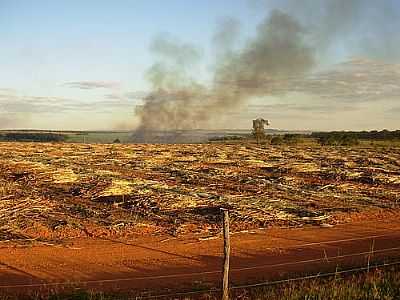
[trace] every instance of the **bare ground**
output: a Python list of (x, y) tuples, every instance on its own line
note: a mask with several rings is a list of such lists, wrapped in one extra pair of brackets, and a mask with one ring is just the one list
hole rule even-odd
[[(43, 292), (72, 287), (82, 287), (89, 290), (133, 292), (146, 291), (182, 290), (203, 287), (219, 287), (222, 263), (222, 237), (200, 241), (191, 237), (172, 238), (168, 236), (141, 238), (127, 240), (91, 239), (81, 239), (65, 241), (63, 245), (52, 246), (38, 245), (34, 246), (8, 245), (0, 248), (0, 288), (3, 293), (28, 293), (34, 290)], [(392, 219), (356, 222), (331, 228), (270, 229), (234, 234), (232, 238), (231, 283), (235, 285), (289, 277), (304, 273), (340, 270), (355, 266), (366, 266), (369, 255), (371, 266), (375, 262), (389, 261), (400, 258), (400, 222), (397, 217)], [(57, 283), (67, 283), (64, 287)], [(50, 285), (41, 287), (44, 282)], [(370, 256), (372, 246), (374, 251)]]

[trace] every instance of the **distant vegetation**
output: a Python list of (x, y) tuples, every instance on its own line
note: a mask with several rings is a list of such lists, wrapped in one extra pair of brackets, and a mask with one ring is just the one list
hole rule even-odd
[(317, 138), (319, 142), (321, 145), (338, 146), (352, 146), (357, 145), (359, 144), (359, 140), (355, 135), (343, 133), (335, 133), (333, 134), (329, 134), (323, 135)]
[(62, 142), (66, 140), (66, 136), (62, 134), (58, 134), (45, 132), (8, 132), (10, 133), (6, 133), (0, 134), (0, 141), (19, 141), (40, 142)]
[(400, 130), (393, 131), (384, 130), (380, 131), (362, 131), (358, 132), (352, 131), (344, 131), (322, 132), (313, 132), (310, 137), (317, 139), (321, 145), (326, 145), (349, 146), (358, 145), (360, 140), (381, 141), (387, 141), (400, 140)]
[(358, 139), (369, 140), (391, 140), (400, 139), (400, 130), (393, 131), (385, 130), (379, 131), (373, 130), (375, 131), (344, 131), (322, 132), (313, 132), (310, 137), (318, 138), (329, 137), (334, 136), (332, 137), (343, 136), (350, 137)]
[[(265, 134), (261, 139), (260, 137), (259, 143), (265, 145), (292, 145), (303, 142), (305, 138), (310, 138), (310, 134), (297, 134), (288, 133), (284, 134)], [(219, 136), (208, 138), (209, 142), (218, 142), (241, 141), (253, 141), (256, 139), (254, 134), (242, 134), (238, 135), (233, 135)]]
[(225, 136), (220, 136), (212, 137), (208, 139), (210, 142), (221, 141), (234, 141), (247, 140), (251, 138), (251, 136), (249, 135), (227, 135)]
[[(259, 143), (263, 145), (295, 145), (301, 143), (319, 143), (320, 145), (337, 146), (354, 146), (359, 145), (361, 141), (387, 142), (400, 141), (400, 130), (393, 131), (384, 130), (380, 131), (343, 131), (321, 132), (314, 132), (310, 134), (297, 133), (275, 134), (266, 134), (263, 138), (259, 140)], [(231, 136), (220, 136), (209, 139), (210, 142), (217, 141), (223, 142), (230, 141), (246, 141), (255, 140), (255, 137), (251, 135), (243, 135), (237, 136), (233, 135)]]
[(130, 141), (131, 137), (131, 132), (125, 131), (52, 131), (30, 130), (5, 130), (0, 132), (0, 141), (5, 141), (10, 142), (14, 141), (23, 142), (57, 142), (80, 143), (126, 143)]
[[(339, 146), (354, 146), (366, 141), (368, 142), (381, 144), (386, 143), (400, 143), (400, 130), (392, 131), (387, 130), (377, 131), (340, 131), (324, 132), (302, 133), (286, 133), (275, 130), (266, 130), (266, 134), (259, 142), (263, 145), (294, 145), (302, 143), (318, 143), (322, 145)], [(88, 143), (130, 143), (135, 141), (132, 138), (132, 132), (126, 131), (86, 131), (67, 132), (59, 131), (39, 131), (18, 130), (14, 131), (0, 131), (0, 141), (16, 141), (39, 142), (65, 142)], [(243, 132), (232, 132), (224, 135), (222, 131), (220, 135), (207, 138), (209, 142), (230, 142), (234, 143), (247, 142), (254, 142), (255, 140), (251, 133), (247, 133)]]

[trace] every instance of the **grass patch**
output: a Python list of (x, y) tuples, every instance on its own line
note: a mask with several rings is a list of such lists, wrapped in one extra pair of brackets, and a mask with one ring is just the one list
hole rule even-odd
[(270, 287), (264, 287), (235, 291), (232, 295), (234, 299), (270, 299), (293, 300), (355, 300), (384, 299), (388, 300), (400, 299), (400, 267), (383, 270), (377, 269), (369, 273), (362, 273), (349, 276), (333, 278), (316, 279), (291, 283)]
[[(231, 293), (231, 299), (239, 299), (243, 300), (252, 299), (262, 300), (266, 299), (295, 300), (371, 300), (380, 299), (391, 300), (400, 299), (400, 267), (397, 266), (385, 269), (375, 269), (368, 273), (361, 273), (342, 277), (340, 276), (321, 279), (306, 280), (273, 286), (262, 287), (233, 290)], [(14, 300), (18, 299), (35, 300), (103, 300), (126, 299), (146, 299), (146, 297), (142, 298), (136, 294), (108, 294), (79, 290), (69, 293), (58, 293), (54, 292), (49, 295), (43, 296), (37, 294), (23, 297), (17, 296), (0, 295), (0, 300)], [(220, 299), (220, 292), (208, 294), (198, 294), (174, 296), (172, 295), (161, 299), (207, 299), (209, 300)]]

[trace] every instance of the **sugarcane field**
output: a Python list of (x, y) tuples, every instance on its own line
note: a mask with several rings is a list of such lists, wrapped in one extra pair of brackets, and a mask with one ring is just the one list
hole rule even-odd
[(255, 144), (192, 144), (168, 145), (146, 144), (119, 145), (111, 144), (90, 144), (0, 143), (1, 200), (0, 205), (0, 242), (60, 244), (67, 239), (82, 237), (116, 237), (121, 238), (147, 234), (157, 235), (166, 234), (177, 236), (192, 234), (200, 239), (218, 234), (221, 229), (220, 208), (231, 209), (232, 228), (236, 231), (275, 227), (333, 226), (355, 220), (381, 218), (387, 215), (397, 215), (400, 192), (400, 148), (346, 147), (338, 148), (305, 145), (260, 147)]

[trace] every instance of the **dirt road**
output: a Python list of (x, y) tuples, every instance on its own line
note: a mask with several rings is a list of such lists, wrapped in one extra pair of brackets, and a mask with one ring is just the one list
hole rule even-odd
[[(67, 286), (81, 286), (88, 289), (121, 291), (150, 289), (154, 290), (193, 288), (219, 286), (222, 263), (222, 240), (220, 236), (205, 240), (200, 240), (194, 236), (175, 238), (168, 236), (160, 236), (127, 240), (112, 240), (90, 239), (70, 240), (61, 246), (36, 245), (30, 246), (13, 245), (5, 243), (0, 244), (0, 292), (10, 293), (61, 288), (61, 283), (71, 283)], [(276, 279), (316, 271), (331, 271), (357, 265), (365, 265), (369, 259), (371, 263), (376, 260), (400, 258), (400, 219), (389, 219), (377, 221), (362, 221), (330, 228), (308, 227), (297, 229), (267, 229), (233, 234), (231, 240), (232, 245), (231, 276), (232, 285), (252, 283), (267, 279)], [(42, 286), (43, 282), (49, 285)]]

